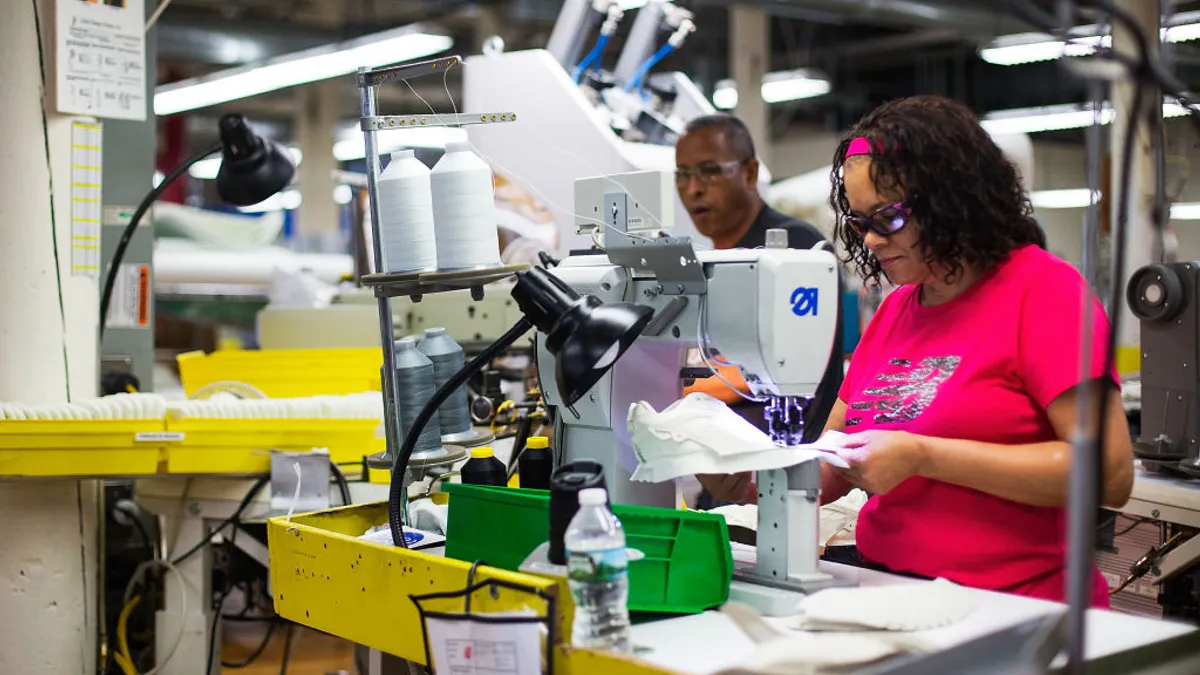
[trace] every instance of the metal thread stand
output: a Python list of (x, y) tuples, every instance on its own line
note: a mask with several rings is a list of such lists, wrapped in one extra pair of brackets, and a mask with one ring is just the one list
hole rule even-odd
[[(482, 299), (484, 285), (507, 277), (529, 267), (525, 265), (501, 266), (470, 270), (433, 271), (420, 273), (390, 274), (385, 271), (380, 229), (380, 214), (377, 191), (380, 167), (377, 133), (393, 130), (440, 126), (444, 127), (513, 122), (517, 116), (510, 112), (413, 115), (391, 116), (377, 114), (377, 88), (389, 82), (404, 81), (424, 75), (442, 74), (451, 68), (462, 65), (462, 58), (456, 55), (432, 60), (373, 68), (360, 68), (357, 75), (362, 107), (361, 127), (364, 134), (366, 170), (373, 250), (373, 273), (360, 277), (360, 283), (373, 288), (377, 300), (383, 361), (382, 386), (384, 402), (386, 451), (367, 460), (370, 466), (394, 470), (403, 435), (396, 403), (398, 395), (393, 344), (395, 338), (391, 302), (392, 297), (407, 296), (417, 303), (424, 294), (469, 289), (474, 300)], [(420, 471), (452, 463), (464, 457), (466, 453), (451, 453), (433, 458), (412, 458), (411, 468)], [(405, 489), (414, 477), (406, 466)]]

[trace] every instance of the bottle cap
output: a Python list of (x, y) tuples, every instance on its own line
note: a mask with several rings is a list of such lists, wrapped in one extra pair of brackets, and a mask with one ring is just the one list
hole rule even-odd
[(415, 152), (411, 149), (407, 149), (396, 151), (391, 153), (390, 156), (391, 161), (396, 161), (401, 159), (405, 159), (415, 157)]
[(548, 438), (543, 436), (532, 436), (527, 439), (526, 444), (526, 449), (547, 449), (549, 446)]
[(425, 329), (425, 337), (438, 337), (442, 336), (446, 334), (446, 329), (443, 327), (432, 327)]
[(494, 453), (491, 447), (484, 446), (471, 449), (471, 459), (484, 459), (493, 457)]
[(607, 499), (607, 492), (605, 488), (588, 488), (578, 492), (578, 497), (580, 505), (602, 505), (606, 503)]
[(470, 146), (469, 142), (463, 141), (450, 141), (445, 144), (445, 153), (457, 152), (461, 152), (470, 150)]

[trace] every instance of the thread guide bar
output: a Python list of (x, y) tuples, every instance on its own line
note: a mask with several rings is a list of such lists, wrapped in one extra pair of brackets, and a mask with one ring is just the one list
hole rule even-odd
[(363, 68), (356, 74), (359, 88), (375, 87), (396, 80), (405, 80), (425, 75), (440, 73), (462, 64), (462, 58), (456, 55), (417, 62), (409, 62), (373, 68)]
[(494, 112), (492, 113), (461, 113), (381, 116), (365, 117), (361, 119), (361, 130), (366, 131), (384, 131), (392, 129), (405, 129), (440, 126), (449, 127), (457, 127), (475, 124), (485, 124), (511, 122), (516, 120), (516, 114), (512, 112)]

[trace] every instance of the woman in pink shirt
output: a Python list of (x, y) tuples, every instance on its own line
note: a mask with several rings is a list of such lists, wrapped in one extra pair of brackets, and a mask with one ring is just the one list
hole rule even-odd
[[(826, 427), (851, 434), (841, 454), (850, 470), (825, 468), (822, 500), (829, 503), (857, 485), (872, 495), (859, 515), (856, 538), (861, 559), (898, 572), (945, 578), (969, 586), (1059, 601), (1065, 600), (1065, 504), (1080, 385), (1087, 379), (1114, 385), (1103, 388), (1109, 408), (1104, 436), (1102, 504), (1115, 509), (1131, 495), (1133, 468), (1130, 435), (1119, 394), (1117, 374), (1104, 369), (1109, 324), (1103, 309), (1075, 268), (1044, 250), (1045, 241), (1015, 170), (966, 106), (944, 98), (921, 96), (888, 103), (858, 122), (840, 145), (834, 160), (832, 202), (837, 218), (835, 233), (860, 275), (870, 283), (885, 277), (899, 287), (882, 302), (856, 349)], [(1093, 308), (1088, 376), (1080, 374), (1084, 293)], [(1108, 607), (1107, 584), (1097, 568), (1092, 605)], [(729, 478), (726, 487), (746, 488), (746, 477)]]

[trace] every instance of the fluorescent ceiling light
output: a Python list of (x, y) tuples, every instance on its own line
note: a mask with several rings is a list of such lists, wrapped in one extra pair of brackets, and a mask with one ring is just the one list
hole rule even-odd
[(1066, 189), (1034, 191), (1030, 193), (1030, 199), (1033, 207), (1043, 209), (1061, 209), (1084, 208), (1094, 201), (1098, 201), (1099, 193), (1093, 198), (1090, 190), (1086, 188)]
[[(468, 140), (466, 130), (456, 127), (421, 127), (380, 131), (376, 135), (380, 156), (408, 148), (444, 148), (448, 142), (464, 142)], [(365, 158), (364, 138), (361, 131), (352, 131), (336, 142), (333, 150), (335, 158), (340, 161), (350, 161)]]
[[(1089, 204), (1090, 190), (1083, 188), (1073, 189), (1047, 190), (1030, 192), (1030, 198), (1034, 208), (1049, 209), (1077, 209), (1086, 208)], [(1200, 202), (1181, 202), (1170, 205), (1170, 220), (1200, 220)]]
[[(1103, 27), (1096, 25), (1074, 27), (1070, 32), (1072, 43), (1067, 44), (1046, 33), (1025, 33), (999, 37), (978, 51), (984, 61), (997, 65), (1015, 65), (1056, 60), (1065, 55), (1078, 57), (1092, 55), (1098, 45), (1108, 49), (1111, 45), (1111, 35), (1101, 34)], [(1164, 42), (1177, 43), (1200, 39), (1200, 12), (1184, 12), (1173, 15), (1168, 26), (1160, 29), (1160, 37)]]
[[(809, 69), (800, 69), (791, 71), (781, 71), (770, 73), (764, 76), (760, 91), (763, 100), (767, 103), (777, 103), (814, 97), (826, 94), (832, 89), (828, 77)], [(712, 99), (714, 106), (723, 109), (731, 109), (737, 107), (738, 95), (734, 81), (726, 79), (717, 83)]]
[[(1092, 125), (1095, 115), (1091, 106), (1068, 104), (1060, 105), (999, 111), (986, 114), (981, 124), (988, 132), (995, 135), (1004, 134), (1031, 133), (1083, 128)], [(1165, 102), (1163, 106), (1163, 118), (1181, 117), (1188, 114), (1184, 108), (1175, 102)], [(1114, 115), (1111, 104), (1105, 103), (1099, 114), (1100, 124), (1110, 124)]]
[(1200, 202), (1179, 202), (1171, 205), (1170, 212), (1170, 216), (1172, 220), (1200, 220)]
[(432, 55), (449, 49), (453, 44), (451, 37), (422, 32), (419, 26), (414, 25), (391, 30), (348, 41), (302, 51), (269, 60), (261, 64), (238, 67), (157, 87), (154, 98), (155, 115), (167, 115), (206, 107), (290, 87), (350, 74), (362, 67), (377, 67)]
[[(188, 172), (191, 177), (202, 180), (215, 180), (219, 171), (222, 160), (222, 156), (215, 156), (197, 162), (190, 168)], [(298, 167), (302, 160), (302, 153), (298, 148), (290, 147), (287, 149), (291, 155), (296, 166)]]

